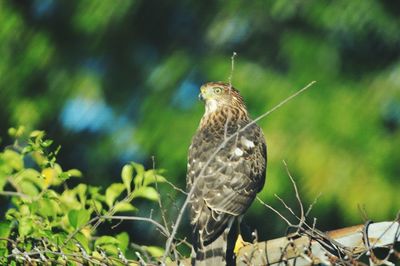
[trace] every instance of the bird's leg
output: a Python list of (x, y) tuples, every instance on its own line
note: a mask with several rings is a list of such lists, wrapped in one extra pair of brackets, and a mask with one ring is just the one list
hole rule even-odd
[(235, 260), (235, 254), (233, 249), (233, 245), (234, 243), (231, 237), (232, 237), (231, 233), (232, 226), (235, 221), (235, 219), (233, 216), (229, 221), (227, 226), (223, 233), (223, 238), (226, 244), (224, 247), (224, 251), (226, 263), (227, 266), (236, 265)]
[(238, 236), (236, 240), (234, 250), (234, 254), (237, 254), (241, 248), (247, 245), (252, 244), (244, 241), (241, 235), (241, 231), (240, 226), (241, 223), (243, 218), (243, 215), (242, 215), (238, 217), (237, 222), (237, 228)]

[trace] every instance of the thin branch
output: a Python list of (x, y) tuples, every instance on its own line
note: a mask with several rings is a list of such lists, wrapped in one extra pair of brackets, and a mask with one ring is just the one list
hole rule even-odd
[(287, 173), (291, 181), (295, 191), (296, 196), (300, 209), (300, 222), (299, 226), (305, 222), (304, 209), (300, 196), (298, 189), (293, 177), (292, 176), (288, 168), (287, 164), (283, 159), (283, 162), (285, 166)]
[(282, 203), (282, 204), (290, 213), (300, 221), (302, 219), (298, 217), (294, 212), (290, 206), (288, 206), (284, 200), (276, 194), (273, 195)]
[(286, 218), (277, 210), (271, 206), (266, 203), (261, 199), (257, 196), (256, 199), (264, 206), (276, 213), (280, 218), (286, 222), (288, 226), (293, 226), (293, 224)]
[(228, 79), (228, 82), (230, 86), (232, 86), (231, 83), (232, 85), (232, 81), (234, 70), (235, 57), (237, 56), (237, 53), (235, 52), (234, 51), (231, 57), (231, 70), (230, 75)]
[(86, 223), (77, 228), (74, 232), (70, 233), (66, 239), (61, 246), (61, 248), (65, 246), (70, 240), (84, 228), (90, 224), (99, 220), (100, 220), (100, 216), (97, 216), (93, 218)]
[(156, 226), (165, 236), (169, 236), (168, 230), (162, 225), (156, 221), (150, 218), (143, 217), (129, 216), (115, 216), (104, 215), (98, 217), (103, 219), (120, 220), (128, 220), (141, 221), (145, 221), (150, 223)]
[(166, 183), (171, 186), (171, 187), (177, 191), (181, 192), (183, 194), (187, 195), (188, 193), (182, 189), (178, 187), (171, 182), (166, 179), (165, 178), (165, 183)]
[(308, 209), (307, 210), (305, 214), (305, 217), (308, 217), (312, 209), (317, 202), (319, 198), (320, 198), (322, 194), (320, 192), (311, 204), (310, 204)]
[(158, 198), (158, 203), (160, 210), (162, 219), (164, 224), (164, 228), (165, 228), (169, 236), (170, 233), (168, 228), (168, 224), (166, 218), (165, 213), (161, 200), (161, 196), (159, 190), (157, 176), (155, 173), (155, 158), (156, 157), (152, 156), (152, 162), (153, 170), (155, 181), (155, 187), (157, 192), (160, 196)]
[(24, 198), (28, 198), (31, 197), (27, 195), (20, 192), (10, 191), (0, 191), (0, 195), (7, 196), (16, 196)]

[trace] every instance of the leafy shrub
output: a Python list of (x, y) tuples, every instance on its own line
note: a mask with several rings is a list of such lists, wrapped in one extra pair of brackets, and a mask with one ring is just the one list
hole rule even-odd
[[(26, 137), (23, 128), (10, 128), (9, 133), (15, 140), (14, 144), (5, 148), (0, 154), (0, 196), (5, 197), (7, 204), (5, 215), (0, 218), (0, 264), (15, 265), (24, 262), (46, 264), (58, 263), (76, 265), (83, 263), (99, 264), (104, 262), (108, 264), (125, 264), (129, 261), (126, 256), (130, 241), (128, 233), (123, 232), (113, 236), (105, 235), (96, 235), (96, 228), (109, 217), (121, 212), (134, 212), (136, 209), (132, 202), (135, 198), (142, 198), (152, 201), (159, 200), (159, 194), (153, 186), (155, 182), (164, 182), (165, 178), (160, 175), (160, 170), (145, 170), (143, 166), (133, 162), (124, 166), (121, 175), (121, 182), (112, 184), (105, 189), (81, 183), (74, 187), (68, 187), (66, 181), (71, 178), (79, 178), (83, 175), (79, 170), (73, 169), (65, 170), (57, 163), (56, 157), (61, 147), (51, 149), (53, 141), (45, 137), (45, 131), (33, 131)], [(154, 247), (159, 253), (160, 248)]]

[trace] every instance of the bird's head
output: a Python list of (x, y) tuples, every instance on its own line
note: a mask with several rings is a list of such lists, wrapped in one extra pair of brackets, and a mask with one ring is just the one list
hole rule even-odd
[(241, 96), (237, 90), (227, 83), (219, 82), (210, 82), (201, 86), (200, 90), (199, 99), (205, 102), (206, 114), (214, 112), (221, 108), (226, 107), (232, 107), (245, 108), (243, 100)]

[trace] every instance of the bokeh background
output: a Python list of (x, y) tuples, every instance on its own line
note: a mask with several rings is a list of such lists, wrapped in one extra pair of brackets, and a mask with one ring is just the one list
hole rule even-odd
[[(260, 115), (313, 80), (318, 81), (312, 88), (260, 122), (268, 142), (269, 155), (267, 184), (260, 197), (276, 208), (283, 209), (273, 194), (278, 194), (296, 209), (294, 193), (282, 161), (286, 160), (299, 187), (303, 202), (307, 206), (321, 193), (310, 217), (317, 217), (317, 227), (326, 230), (365, 222), (363, 212), (372, 220), (392, 220), (400, 208), (400, 2), (387, 0), (294, 1), (290, 0), (222, 1), (82, 0), (70, 1), (40, 0), (0, 1), (0, 146), (12, 143), (6, 132), (9, 127), (23, 125), (27, 130), (42, 129), (62, 147), (58, 160), (65, 169), (79, 168), (85, 175), (78, 181), (100, 186), (119, 181), (121, 167), (131, 160), (151, 168), (154, 160), (155, 166), (166, 170), (165, 176), (177, 186), (184, 188), (187, 149), (203, 112), (202, 103), (197, 100), (198, 88), (207, 81), (227, 81), (230, 74), (232, 52), (238, 52), (232, 82), (241, 92), (253, 117)], [(244, 221), (250, 229), (257, 228), (262, 240), (285, 234), (285, 224), (273, 213), (255, 202)], [(124, 224), (125, 229), (131, 232), (133, 241), (144, 243), (156, 242), (161, 245), (164, 240), (144, 224)], [(161, 186), (169, 220), (173, 220), (185, 196), (166, 185)], [(154, 206), (138, 201), (139, 215), (148, 215)], [(187, 222), (178, 233), (182, 236), (188, 235)]]

